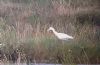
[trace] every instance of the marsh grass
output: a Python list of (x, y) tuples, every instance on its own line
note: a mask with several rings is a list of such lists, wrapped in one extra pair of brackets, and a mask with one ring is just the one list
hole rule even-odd
[[(100, 47), (100, 29), (98, 21), (100, 21), (100, 16), (98, 0), (94, 1), (95, 0), (84, 0), (84, 3), (83, 0), (57, 0), (42, 0), (44, 1), (36, 0), (38, 1), (32, 0), (8, 0), (10, 1), (4, 0), (0, 0), (0, 8), (1, 6), (0, 13), (0, 43), (4, 44), (4, 46), (0, 46), (0, 63), (10, 63), (15, 60), (12, 60), (12, 55), (15, 51), (17, 55), (15, 55), (16, 59), (16, 63), (41, 63), (53, 63), (72, 64), (72, 65), (79, 64), (85, 64), (96, 63), (100, 63), (100, 51), (99, 53)], [(51, 26), (52, 26), (59, 32), (63, 32), (73, 36), (75, 38), (72, 40), (62, 41), (57, 39), (52, 32), (47, 32), (47, 29)]]
[[(76, 42), (76, 40), (72, 41), (66, 41), (62, 42), (58, 40), (55, 37), (53, 40), (53, 37), (49, 38), (51, 37), (47, 38), (49, 37), (44, 37), (40, 38), (39, 36), (39, 39), (34, 39), (34, 37), (31, 41), (27, 42), (21, 43), (17, 48), (22, 55), (20, 56), (21, 58), (20, 57), (20, 62), (26, 61), (27, 62), (28, 60), (26, 58), (32, 59), (28, 61), (30, 62), (34, 62), (35, 59), (37, 63), (41, 62), (52, 63), (58, 63), (67, 64), (65, 63), (70, 64), (75, 64), (77, 63), (84, 64), (82, 63), (87, 64), (91, 63), (91, 58), (94, 57), (97, 63), (98, 59), (97, 61), (96, 57), (99, 57), (98, 50), (99, 52), (98, 48), (99, 50), (99, 45), (97, 48), (96, 44), (85, 42), (87, 41), (81, 41), (83, 40)], [(8, 45), (6, 50), (6, 45), (5, 47), (5, 51), (7, 54), (7, 51), (8, 49), (11, 51), (9, 51), (8, 52), (9, 54), (15, 49), (12, 49), (12, 51), (10, 49), (11, 47), (9, 49), (8, 46), (9, 47)], [(5, 59), (9, 61), (6, 57)], [(43, 61), (43, 60), (47, 60), (48, 61)], [(3, 48), (2, 50), (4, 50)], [(23, 56), (24, 54), (24, 58)]]

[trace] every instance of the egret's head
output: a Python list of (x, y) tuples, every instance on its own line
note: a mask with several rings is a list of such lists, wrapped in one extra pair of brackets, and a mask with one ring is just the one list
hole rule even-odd
[(46, 31), (53, 31), (54, 29), (55, 28), (51, 27)]

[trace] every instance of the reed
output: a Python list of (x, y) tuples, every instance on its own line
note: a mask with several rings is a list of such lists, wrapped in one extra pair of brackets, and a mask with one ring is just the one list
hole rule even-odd
[[(1, 46), (0, 47), (0, 63), (11, 63), (15, 61), (20, 65), (20, 63), (27, 63), (27, 64), (32, 62), (35, 63), (55, 63), (70, 64), (74, 65), (75, 64), (83, 64), (100, 63), (99, 61), (100, 59), (100, 55), (99, 51), (100, 49), (99, 45), (100, 39), (100, 32), (99, 27), (100, 29), (100, 23), (97, 21), (100, 21), (99, 2), (98, 0), (73, 0), (57, 0), (59, 1), (53, 0), (36, 0), (38, 1), (32, 0), (0, 0), (0, 43), (5, 45)], [(53, 26), (56, 30), (60, 32), (61, 31), (70, 35), (74, 36), (74, 40), (62, 41), (57, 39), (52, 33), (53, 32), (47, 32), (47, 29), (51, 26)], [(12, 55), (15, 53), (16, 53), (14, 56)], [(14, 59), (13, 61), (12, 59), (14, 58)]]

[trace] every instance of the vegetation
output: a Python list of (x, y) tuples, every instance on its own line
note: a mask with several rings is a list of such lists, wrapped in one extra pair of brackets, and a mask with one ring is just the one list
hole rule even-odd
[[(99, 5), (100, 1), (98, 0), (0, 0), (0, 43), (4, 45), (0, 46), (0, 62), (6, 63), (15, 62), (20, 63), (18, 62), (23, 62), (28, 63), (33, 62), (42, 63), (40, 62), (47, 63), (59, 63), (66, 64), (64, 63), (71, 64), (99, 64), (100, 62), (100, 51), (99, 53), (100, 47), (100, 3)], [(74, 40), (63, 41), (59, 40), (51, 33), (47, 32), (47, 29), (51, 26), (53, 26), (57, 31), (67, 33), (70, 35), (74, 36)]]

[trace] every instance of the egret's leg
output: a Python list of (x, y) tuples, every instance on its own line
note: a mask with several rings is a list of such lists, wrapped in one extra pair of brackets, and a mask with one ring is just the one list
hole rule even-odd
[(66, 52), (64, 51), (65, 47), (64, 41), (60, 41), (63, 43), (61, 45), (62, 49), (62, 53)]
[(62, 45), (64, 49), (64, 41), (62, 41)]

